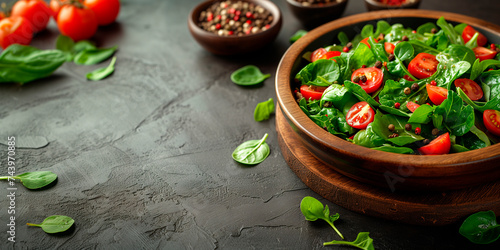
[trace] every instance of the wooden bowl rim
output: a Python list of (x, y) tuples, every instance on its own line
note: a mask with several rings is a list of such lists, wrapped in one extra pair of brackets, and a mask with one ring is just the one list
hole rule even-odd
[[(325, 131), (308, 118), (298, 105), (292, 93), (290, 85), (290, 74), (297, 57), (301, 56), (306, 47), (320, 37), (337, 29), (363, 22), (394, 18), (405, 18), (403, 17), (437, 19), (442, 16), (448, 21), (469, 24), (500, 36), (500, 26), (472, 17), (448, 12), (427, 10), (400, 10), (384, 10), (365, 13), (345, 17), (325, 24), (313, 30), (297, 41), (286, 51), (279, 64), (276, 75), (276, 90), (278, 102), (288, 120), (299, 130), (313, 140), (316, 144), (336, 151), (352, 158), (375, 160), (383, 164), (387, 164), (387, 169), (409, 165), (426, 172), (434, 172), (437, 177), (445, 173), (471, 173), (480, 172), (481, 168), (472, 169), (470, 163), (479, 162), (489, 159), (500, 158), (500, 143), (483, 148), (460, 153), (428, 156), (418, 155), (406, 155), (380, 151), (353, 144)], [(440, 169), (435, 169), (438, 164)]]

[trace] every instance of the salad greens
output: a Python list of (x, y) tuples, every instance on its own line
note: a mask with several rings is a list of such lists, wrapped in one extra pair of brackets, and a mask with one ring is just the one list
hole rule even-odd
[(263, 74), (258, 67), (257, 67), (253, 65), (247, 65), (233, 72), (230, 77), (233, 82), (239, 85), (248, 86), (256, 85), (262, 82), (266, 79), (270, 77), (270, 74)]
[(478, 244), (488, 244), (494, 242), (500, 238), (500, 226), (497, 222), (495, 213), (492, 211), (482, 211), (471, 215), (464, 221), (459, 230), (459, 233), (468, 239), (472, 242)]
[(274, 112), (275, 107), (273, 98), (269, 98), (268, 100), (257, 104), (257, 105), (254, 111), (254, 120), (259, 122), (262, 121), (269, 119), (270, 115)]
[[(309, 62), (296, 73), (295, 80), (301, 85), (316, 86), (307, 90), (301, 89), (297, 99), (299, 106), (310, 119), (330, 133), (359, 145), (383, 151), (410, 154), (420, 154), (419, 149), (442, 134), (450, 133), (450, 153), (466, 151), (486, 147), (498, 141), (498, 132), (483, 130), (483, 111), (490, 110), (500, 112), (500, 53), (493, 59), (479, 58), (474, 51), (478, 46), (479, 33), (475, 33), (470, 40), (464, 41), (463, 34), (468, 24), (451, 25), (442, 17), (435, 23), (426, 23), (418, 27), (407, 28), (400, 24), (390, 24), (385, 21), (378, 21), (376, 26), (368, 24), (363, 27), (360, 33), (351, 39), (342, 31), (337, 34), (338, 43), (322, 48), (327, 52), (336, 51), (335, 56), (312, 58), (315, 53), (307, 52), (303, 55)], [(348, 112), (353, 105), (365, 101), (374, 112), (371, 123), (363, 129), (355, 129), (349, 125), (350, 119)], [(382, 84), (373, 92), (367, 92), (360, 82), (365, 80), (356, 79), (352, 72), (371, 67), (380, 69), (383, 74)], [(413, 63), (423, 52), (434, 58), (435, 68), (423, 68), (431, 73), (416, 74)], [(465, 79), (477, 83), (485, 96), (471, 99), (470, 91), (455, 84), (456, 79)], [(321, 99), (303, 97), (303, 91), (322, 89)], [(428, 86), (433, 85), (443, 91), (443, 101), (436, 102), (434, 90)], [(418, 59), (420, 64), (426, 63), (425, 59)], [(388, 50), (387, 44), (392, 45), (393, 51)], [(437, 128), (438, 134), (430, 132)], [(395, 129), (388, 129), (389, 125)]]
[(309, 221), (315, 221), (321, 219), (327, 222), (337, 233), (343, 240), (344, 238), (343, 236), (334, 225), (333, 222), (339, 219), (339, 214), (330, 215), (330, 211), (327, 204), (324, 208), (322, 203), (316, 199), (310, 196), (306, 196), (301, 200), (300, 207), (301, 211), (305, 217)]
[(28, 226), (42, 227), (40, 228), (47, 233), (58, 233), (66, 231), (74, 224), (74, 220), (71, 218), (67, 216), (59, 215), (54, 215), (46, 218), (43, 222), (39, 224), (27, 223)]
[(250, 165), (254, 165), (262, 162), (268, 157), (270, 153), (270, 149), (267, 143), (265, 142), (268, 136), (267, 132), (261, 140), (250, 140), (243, 143), (236, 148), (232, 154), (233, 159), (238, 162), (243, 164)]
[(57, 179), (57, 175), (55, 173), (48, 171), (38, 171), (34, 172), (28, 172), (14, 176), (4, 176), (0, 177), (0, 180), (8, 180), (12, 179), (16, 180), (20, 180), (21, 182), (26, 188), (31, 189), (38, 189), (46, 186), (50, 184)]

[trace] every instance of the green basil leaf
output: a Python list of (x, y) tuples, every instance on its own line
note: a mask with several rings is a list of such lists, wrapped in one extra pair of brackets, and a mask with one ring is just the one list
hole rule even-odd
[(84, 65), (91, 65), (99, 63), (107, 59), (113, 55), (117, 49), (119, 47), (115, 46), (114, 47), (108, 48), (104, 48), (88, 49), (81, 51), (77, 54), (76, 54), (74, 58), (74, 62), (77, 64)]
[(98, 48), (90, 41), (86, 40), (82, 40), (80, 41), (79, 41), (74, 44), (73, 51), (74, 54), (77, 54), (85, 50), (93, 50)]
[(253, 65), (247, 65), (233, 72), (230, 77), (233, 82), (239, 85), (246, 86), (256, 85), (262, 82), (266, 79), (270, 77), (270, 74), (263, 74), (258, 67), (257, 67)]
[(309, 64), (298, 72), (295, 78), (301, 81), (302, 85), (328, 86), (329, 86), (338, 80), (340, 74), (339, 69), (339, 65), (335, 61), (327, 59), (321, 59)]
[(344, 241), (340, 241), (334, 240), (330, 242), (326, 242), (323, 244), (324, 246), (331, 245), (347, 245), (356, 247), (365, 250), (373, 250), (375, 249), (373, 245), (373, 239), (369, 237), (369, 232), (360, 232), (357, 237), (353, 242)]
[(468, 239), (472, 242), (478, 244), (488, 244), (494, 242), (500, 238), (500, 226), (497, 222), (495, 213), (492, 211), (482, 211), (471, 215), (464, 221), (459, 230), (460, 234)]
[(67, 61), (72, 61), (73, 59), (73, 51), (75, 44), (73, 40), (70, 37), (62, 35), (59, 35), (56, 41), (56, 49), (61, 51), (65, 53), (67, 58), (66, 62)]
[(307, 34), (307, 31), (303, 30), (298, 30), (290, 39), (290, 43), (294, 43), (295, 42), (302, 37)]
[(259, 122), (262, 121), (269, 119), (271, 113), (272, 114), (274, 111), (275, 107), (273, 98), (270, 98), (266, 101), (258, 103), (254, 111), (254, 119)]
[(251, 140), (243, 143), (236, 148), (233, 153), (232, 156), (234, 160), (240, 163), (250, 165), (254, 165), (260, 163), (266, 159), (270, 153), (270, 149), (267, 143), (265, 142), (268, 136), (267, 132), (261, 140)]
[(114, 66), (116, 61), (116, 57), (113, 57), (110, 63), (107, 67), (97, 69), (93, 71), (86, 74), (86, 78), (90, 80), (97, 81), (105, 78), (114, 72)]
[(58, 215), (54, 215), (46, 218), (43, 222), (39, 224), (27, 223), (28, 226), (32, 226), (41, 227), (44, 232), (48, 233), (56, 233), (63, 232), (69, 229), (74, 224), (74, 220), (71, 218), (67, 216)]

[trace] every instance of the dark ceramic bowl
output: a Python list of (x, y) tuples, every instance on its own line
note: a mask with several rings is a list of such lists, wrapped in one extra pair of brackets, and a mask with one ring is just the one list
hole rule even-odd
[(469, 24), (488, 37), (489, 41), (496, 44), (500, 43), (500, 26), (477, 19), (453, 13), (425, 10), (401, 10), (397, 12), (391, 11), (380, 11), (354, 15), (328, 23), (313, 30), (293, 44), (284, 55), (277, 69), (276, 88), (278, 102), (283, 114), (304, 146), (318, 159), (329, 167), (346, 176), (365, 183), (387, 188), (394, 184), (396, 188), (404, 190), (448, 190), (464, 188), (495, 181), (500, 179), (500, 143), (485, 148), (459, 153), (432, 156), (416, 155), (405, 155), (374, 150), (351, 143), (329, 133), (317, 125), (301, 110), (294, 97), (292, 90), (296, 88), (294, 81), (294, 76), (305, 64), (302, 58), (303, 54), (321, 47), (337, 43), (337, 34), (342, 31), (352, 38), (365, 25), (369, 23), (375, 25), (378, 20), (385, 20), (391, 24), (400, 23), (407, 27), (416, 28), (420, 25), (429, 22), (436, 22), (439, 17), (443, 16), (449, 23), (456, 24), (464, 22)]
[(421, 0), (410, 0), (406, 3), (399, 6), (390, 5), (384, 4), (378, 1), (374, 0), (365, 0), (365, 4), (367, 9), (370, 11), (384, 10), (391, 9), (395, 10), (396, 9), (416, 9), (420, 6)]
[(296, 18), (306, 27), (310, 29), (334, 20), (339, 18), (343, 13), (346, 7), (348, 0), (344, 0), (340, 2), (333, 2), (328, 4), (320, 5), (303, 6), (301, 3), (294, 0), (287, 0), (287, 4), (289, 8)]
[(188, 22), (188, 26), (191, 33), (194, 38), (202, 47), (211, 52), (218, 55), (228, 55), (243, 54), (255, 51), (274, 41), (280, 31), (282, 24), (282, 17), (280, 9), (271, 1), (263, 0), (243, 0), (246, 2), (254, 3), (261, 6), (272, 13), (273, 19), (269, 29), (258, 33), (239, 36), (219, 36), (204, 30), (198, 26), (198, 20), (201, 12), (205, 10), (215, 2), (222, 2), (219, 0), (210, 0), (201, 3), (194, 8), (189, 15)]

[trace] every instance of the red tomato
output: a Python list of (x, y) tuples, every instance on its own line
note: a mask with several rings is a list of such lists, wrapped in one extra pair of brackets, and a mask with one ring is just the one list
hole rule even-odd
[(426, 53), (419, 53), (416, 57), (412, 59), (408, 66), (408, 69), (410, 73), (411, 74), (417, 78), (420, 79), (426, 78), (431, 76), (437, 71), (437, 67), (439, 63), (434, 55), (433, 55)]
[(20, 0), (15, 3), (12, 8), (11, 16), (22, 16), (27, 19), (30, 24), (31, 22), (33, 32), (35, 33), (43, 30), (46, 28), (51, 16), (53, 15), (52, 11), (49, 7), (47, 3), (42, 0)]
[(91, 9), (96, 14), (99, 26), (100, 25), (106, 25), (110, 24), (115, 21), (119, 13), (120, 8), (120, 4), (119, 0), (84, 0), (84, 5)]
[(28, 20), (21, 16), (12, 16), (0, 20), (0, 46), (4, 49), (10, 45), (16, 43), (26, 45), (30, 44), (33, 36), (32, 27)]
[[(49, 6), (53, 13), (53, 16), (56, 21), (57, 21), (57, 17), (60, 11), (60, 10), (64, 4), (69, 4), (71, 0), (51, 0)], [(83, 0), (78, 0), (79, 2), (83, 2)]]
[(381, 69), (374, 67), (371, 67), (367, 68), (361, 68), (354, 71), (351, 77), (351, 81), (355, 82), (354, 81), (354, 78), (357, 77), (366, 76), (367, 80), (364, 82), (360, 81), (355, 83), (359, 84), (362, 88), (364, 90), (369, 94), (374, 92), (382, 85), (383, 77), (383, 73)]
[(445, 133), (433, 140), (428, 144), (418, 149), (419, 152), (424, 155), (438, 155), (450, 153), (449, 152), (451, 145), (451, 143), (449, 133)]
[(385, 42), (384, 44), (385, 50), (388, 54), (392, 54), (394, 52), (395, 46), (395, 45), (389, 42)]
[(436, 105), (440, 105), (447, 97), (448, 92), (446, 88), (438, 87), (439, 86), (434, 86), (430, 84), (426, 84), (426, 89), (428, 93), (430, 100)]
[(71, 37), (75, 41), (87, 39), (93, 36), (97, 30), (98, 24), (96, 16), (92, 10), (86, 7), (80, 8), (73, 5), (64, 5), (61, 9), (58, 15), (57, 22), (60, 32), (64, 35)]
[(495, 135), (500, 136), (500, 112), (496, 110), (485, 110), (483, 114), (483, 120), (484, 124), (488, 131)]
[(412, 112), (414, 112), (418, 107), (419, 109), (420, 105), (414, 102), (409, 101), (406, 105), (407, 108)]
[(495, 58), (497, 51), (496, 50), (492, 50), (484, 47), (476, 47), (472, 49), (476, 57), (477, 58), (481, 61)]
[(327, 53), (327, 50), (323, 48), (318, 48), (320, 49), (316, 49), (311, 55), (310, 61), (313, 62), (317, 60), (321, 59), (321, 57)]
[(365, 129), (368, 125), (370, 123), (374, 120), (375, 113), (368, 103), (363, 101), (364, 102), (359, 102), (353, 105), (349, 110), (346, 115), (346, 120), (349, 125), (354, 128), (359, 129)]
[(308, 100), (312, 99), (313, 100), (320, 100), (324, 91), (327, 87), (323, 87), (311, 85), (302, 85), (300, 89), (300, 92), (305, 99)]
[[(341, 52), (337, 51), (330, 51), (328, 52), (324, 55), (323, 56), (321, 59), (329, 59), (333, 57), (340, 56), (341, 54)], [(335, 61), (337, 60), (333, 59), (331, 59)]]
[(472, 27), (468, 25), (464, 28), (464, 29), (462, 33), (462, 37), (465, 43), (466, 43), (473, 37), (476, 32), (480, 34), (478, 34), (477, 42), (478, 46), (482, 46), (486, 45), (487, 41), (487, 38), (482, 34), (477, 31)]
[(457, 88), (460, 87), (462, 90), (471, 100), (476, 101), (482, 98), (483, 96), (483, 92), (480, 86), (474, 81), (470, 79), (466, 78), (455, 79), (454, 83)]
[[(370, 49), (371, 47), (368, 41), (369, 40), (368, 36), (367, 38), (364, 38), (364, 39), (359, 42), (361, 43), (363, 43), (366, 44)], [(377, 39), (373, 39), (376, 44), (378, 41)]]

